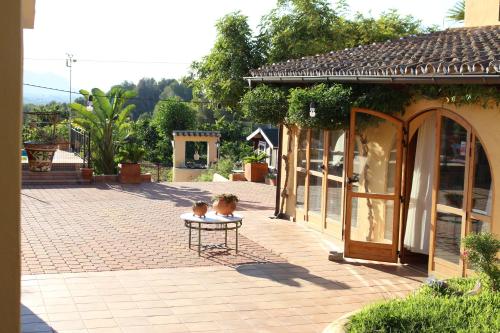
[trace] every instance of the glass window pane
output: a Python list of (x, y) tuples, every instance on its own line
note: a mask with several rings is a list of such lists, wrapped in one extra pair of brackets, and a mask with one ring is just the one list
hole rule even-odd
[(440, 171), (439, 175), (440, 179), (438, 203), (458, 208), (462, 208), (463, 204), (465, 169), (465, 164), (467, 148), (467, 130), (451, 119), (443, 117), (442, 122), (440, 144)]
[(471, 222), (471, 232), (475, 233), (490, 232), (491, 232), (491, 225), (489, 222), (472, 219)]
[(329, 139), (328, 162), (328, 174), (329, 174), (341, 177), (343, 176), (344, 159), (345, 139), (345, 132), (341, 131), (330, 131)]
[(327, 189), (327, 203), (326, 201), (327, 209), (327, 221), (330, 222), (341, 223), (342, 198), (342, 183), (334, 180), (328, 179), (327, 184), (328, 188)]
[(474, 175), (474, 183), (472, 191), (472, 210), (476, 213), (491, 216), (492, 194), (492, 190), (491, 185), (492, 181), (489, 163), (486, 154), (480, 141), (476, 137), (475, 152)]
[(437, 212), (436, 229), (435, 257), (458, 265), (460, 260), (460, 249), (461, 229), (462, 217), (456, 214)]
[(351, 240), (366, 242), (392, 244), (393, 213), (394, 202), (390, 200), (359, 198), (354, 197), (351, 204), (357, 208), (352, 210), (351, 221)]
[(305, 199), (305, 189), (306, 173), (304, 172), (297, 172), (296, 176), (297, 180), (296, 189), (296, 207), (299, 208), (304, 209)]
[(310, 164), (309, 166), (310, 170), (322, 172), (321, 166), (323, 165), (324, 139), (324, 131), (320, 129), (311, 129), (310, 147)]
[(307, 166), (306, 154), (307, 144), (307, 130), (303, 129), (299, 130), (298, 139), (298, 143), (297, 162), (297, 166), (305, 169)]
[(353, 183), (352, 191), (363, 193), (393, 194), (394, 190), (394, 181), (396, 167), (398, 127), (394, 123), (368, 114), (356, 114), (356, 135), (354, 145), (353, 178), (357, 181)]
[(322, 185), (322, 179), (324, 178), (312, 175), (309, 175), (309, 186), (308, 207), (308, 211), (317, 214), (321, 214), (321, 207)]

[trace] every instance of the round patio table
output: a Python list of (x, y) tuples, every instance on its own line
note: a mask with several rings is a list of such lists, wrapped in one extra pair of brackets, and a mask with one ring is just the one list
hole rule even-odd
[(227, 216), (215, 214), (215, 212), (208, 212), (205, 217), (201, 217), (197, 216), (192, 213), (183, 213), (180, 217), (184, 222), (186, 227), (189, 229), (189, 248), (191, 248), (192, 230), (198, 231), (198, 255), (201, 256), (201, 231), (225, 231), (225, 248), (230, 249), (227, 245), (228, 233), (229, 230), (235, 230), (235, 250), (238, 254), (238, 230), (241, 226), (243, 217), (239, 215), (235, 214), (232, 216)]

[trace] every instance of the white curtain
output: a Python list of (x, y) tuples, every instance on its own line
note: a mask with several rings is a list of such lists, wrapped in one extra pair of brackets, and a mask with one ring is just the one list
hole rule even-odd
[(435, 138), (435, 115), (433, 115), (423, 122), (418, 131), (417, 143), (415, 156), (415, 160), (408, 214), (404, 242), (405, 247), (413, 252), (427, 254), (429, 253), (430, 224), (431, 220), (432, 198), (432, 188), (434, 176), (434, 171), (433, 169), (437, 145)]

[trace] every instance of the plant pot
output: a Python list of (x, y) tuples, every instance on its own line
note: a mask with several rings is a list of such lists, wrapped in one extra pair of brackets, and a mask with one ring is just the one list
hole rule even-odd
[(276, 186), (277, 182), (276, 178), (267, 178), (266, 176), (265, 183), (268, 185)]
[(24, 145), (26, 153), (28, 157), (29, 170), (35, 172), (50, 172), (54, 155), (57, 149), (57, 145), (53, 144), (45, 143), (33, 143), (25, 142)]
[(131, 184), (138, 184), (142, 182), (141, 173), (141, 168), (139, 163), (123, 163), (122, 162), (120, 171), (119, 178), (120, 183)]
[(232, 201), (228, 202), (222, 199), (220, 199), (213, 202), (213, 209), (215, 210), (216, 214), (228, 216), (232, 216), (236, 208), (236, 202)]
[(208, 204), (203, 202), (198, 202), (194, 204), (193, 205), (192, 209), (194, 215), (200, 217), (205, 217), (206, 214), (208, 210)]
[(247, 181), (256, 182), (264, 182), (267, 174), (269, 172), (267, 163), (247, 163), (244, 165), (245, 177)]
[(80, 168), (81, 176), (83, 180), (85, 180), (92, 181), (93, 177), (93, 169), (91, 168)]

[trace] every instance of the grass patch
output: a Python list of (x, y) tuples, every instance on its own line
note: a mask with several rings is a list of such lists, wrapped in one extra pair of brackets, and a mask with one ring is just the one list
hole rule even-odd
[(452, 279), (447, 281), (447, 287), (431, 286), (424, 286), (413, 294), (403, 299), (399, 299), (373, 305), (354, 315), (346, 326), (347, 332), (351, 333), (366, 332), (388, 333), (403, 332), (427, 332), (431, 333), (450, 332), (470, 333), (475, 332), (485, 333), (489, 332), (496, 333), (500, 332), (500, 293), (483, 289), (479, 295), (467, 296), (463, 294), (472, 289), (476, 283), (476, 279)]

